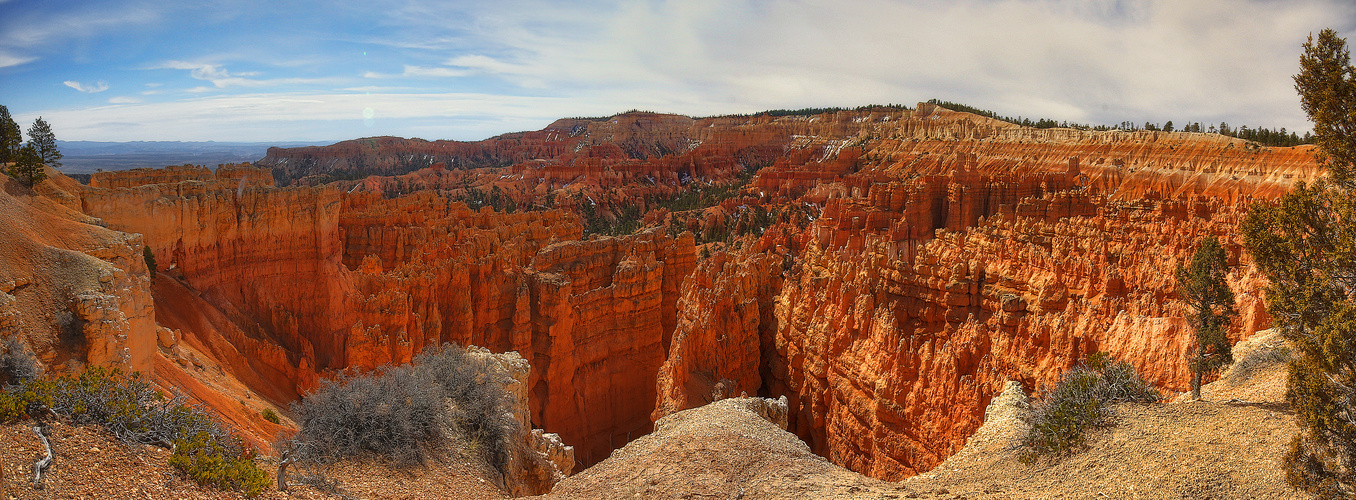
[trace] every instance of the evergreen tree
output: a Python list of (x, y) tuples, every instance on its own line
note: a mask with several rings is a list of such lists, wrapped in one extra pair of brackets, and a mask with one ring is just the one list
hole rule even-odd
[(1201, 244), (1186, 267), (1180, 266), (1176, 270), (1179, 292), (1191, 310), (1187, 315), (1188, 324), (1195, 330), (1197, 346), (1189, 364), (1193, 374), (1191, 385), (1193, 399), (1200, 399), (1200, 388), (1203, 377), (1232, 362), (1231, 345), (1226, 334), (1227, 328), (1237, 314), (1234, 308), (1234, 297), (1225, 280), (1228, 271), (1226, 254), (1215, 236), (1208, 236)]
[(30, 187), (48, 178), (44, 170), (41, 158), (31, 143), (23, 146), (19, 149), (14, 162), (9, 169), (9, 175), (26, 184)]
[(22, 141), (21, 130), (17, 123), (13, 120), (6, 106), (0, 104), (0, 164), (8, 163), (16, 161), (20, 145)]
[(1268, 312), (1293, 349), (1286, 397), (1301, 427), (1283, 461), (1289, 484), (1325, 498), (1356, 497), (1356, 254), (1356, 185), (1353, 181), (1353, 167), (1356, 163), (1356, 120), (1348, 111), (1356, 98), (1356, 69), (1351, 64), (1346, 42), (1331, 30), (1323, 30), (1316, 40), (1311, 34), (1301, 58), (1301, 73), (1294, 78), (1304, 110), (1314, 124), (1316, 141), (1329, 176), (1309, 186), (1301, 184), (1276, 203), (1255, 203), (1241, 226), (1247, 246), (1270, 283), (1267, 293)]
[(61, 168), (60, 160), (63, 156), (57, 147), (55, 137), (49, 124), (39, 117), (34, 122), (27, 132), (29, 137), (29, 143), (38, 154), (41, 159), (41, 162), (54, 168)]

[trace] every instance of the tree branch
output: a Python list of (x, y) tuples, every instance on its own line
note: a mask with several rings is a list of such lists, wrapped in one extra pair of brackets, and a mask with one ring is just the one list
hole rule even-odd
[(45, 426), (32, 426), (33, 431), (41, 439), (46, 451), (46, 456), (34, 464), (34, 476), (33, 483), (35, 488), (42, 489), (42, 477), (43, 473), (53, 460), (54, 456), (48, 439), (45, 434)]

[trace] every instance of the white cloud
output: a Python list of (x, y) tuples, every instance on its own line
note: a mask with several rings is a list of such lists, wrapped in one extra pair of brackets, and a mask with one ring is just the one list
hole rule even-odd
[(125, 96), (117, 96), (112, 98), (107, 101), (112, 104), (134, 104), (143, 102), (142, 100), (137, 98)]
[(2, 51), (0, 51), (0, 68), (21, 65), (37, 59), (34, 57), (28, 57), (12, 55)]
[(404, 70), (401, 76), (422, 76), (445, 77), (458, 77), (470, 75), (470, 71), (449, 68), (437, 67), (428, 68), (410, 65), (405, 65)]
[(56, 41), (84, 38), (113, 29), (125, 29), (154, 22), (159, 18), (159, 13), (144, 5), (137, 8), (127, 8), (123, 5), (105, 5), (95, 3), (59, 14), (37, 9), (25, 13), (17, 6), (0, 17), (0, 68), (21, 64), (38, 59), (34, 53), (41, 53), (44, 47)]
[(520, 64), (512, 64), (482, 55), (465, 55), (450, 59), (444, 64), (451, 66), (465, 68), (469, 70), (479, 70), (487, 73), (511, 75), (527, 75), (532, 74), (541, 75), (544, 68)]
[[(1262, 0), (1142, 1), (982, 0), (899, 2), (887, 0), (804, 0), (791, 5), (750, 0), (650, 2), (580, 6), (547, 1), (509, 1), (450, 5), (417, 1), (393, 14), (412, 40), (432, 32), (447, 19), (467, 19), (458, 38), (465, 53), (451, 53), (443, 62), (447, 69), (498, 78), (510, 84), (578, 95), (611, 93), (619, 110), (636, 106), (622, 97), (667, 95), (665, 110), (695, 114), (809, 106), (847, 106), (941, 98), (993, 109), (1004, 114), (1106, 123), (1177, 120), (1220, 121), (1297, 129), (1308, 128), (1291, 83), (1304, 36), (1337, 20), (1356, 20), (1356, 4), (1332, 0), (1277, 2)], [(458, 44), (439, 44), (429, 49), (445, 51)], [(419, 67), (416, 73), (443, 69)]]
[[(563, 3), (540, 0), (473, 2), (411, 0), (363, 11), (370, 40), (341, 40), (377, 47), (360, 61), (307, 34), (284, 45), (273, 31), (253, 33), (254, 47), (197, 46), (166, 52), (157, 68), (181, 71), (198, 87), (183, 89), (184, 77), (162, 88), (148, 83), (141, 96), (161, 92), (185, 100), (167, 103), (127, 103), (90, 114), (141, 113), (136, 121), (107, 116), (70, 125), (92, 139), (141, 134), (128, 139), (176, 138), (232, 140), (337, 139), (381, 133), (474, 139), (508, 131), (538, 128), (555, 117), (606, 114), (632, 108), (700, 115), (788, 108), (913, 102), (936, 97), (1016, 115), (1098, 123), (1192, 121), (1308, 129), (1291, 82), (1305, 35), (1328, 25), (1349, 31), (1356, 23), (1356, 4), (1345, 0), (1272, 1), (1268, 0), (916, 0), (798, 0), (792, 4), (759, 0), (709, 0)], [(56, 40), (56, 29), (17, 30), (17, 21), (0, 19), (0, 68), (34, 60), (26, 44), (31, 39)], [(361, 110), (371, 107), (375, 113), (374, 128), (363, 128)], [(84, 18), (54, 23), (60, 26), (105, 26)], [(143, 123), (139, 129), (98, 125), (121, 121)], [(225, 129), (189, 121), (184, 116), (199, 116), (206, 124), (229, 123)], [(297, 68), (264, 63), (273, 56)], [(283, 93), (307, 88), (319, 95)]]
[(362, 73), (363, 78), (372, 79), (389, 79), (405, 77), (461, 77), (473, 74), (470, 70), (441, 67), (426, 67), (414, 65), (404, 65), (402, 72), (398, 74), (369, 71)]
[[(508, 130), (537, 130), (559, 117), (577, 114), (602, 114), (614, 112), (615, 104), (605, 100), (583, 102), (569, 98), (531, 97), (467, 93), (437, 94), (261, 94), (211, 96), (166, 102), (131, 103), (82, 109), (57, 109), (41, 110), (14, 116), (21, 121), (43, 116), (63, 139), (112, 141), (157, 140), (277, 141), (294, 140), (335, 140), (378, 135), (420, 136), (431, 139), (479, 140)], [(376, 118), (374, 127), (364, 125), (363, 110), (371, 108)], [(141, 123), (144, 127), (126, 127), (125, 123)]]
[(93, 84), (86, 85), (76, 81), (64, 81), (63, 84), (68, 87), (84, 93), (96, 93), (105, 91), (109, 88), (107, 83), (104, 81), (99, 81)]
[[(258, 75), (258, 72), (231, 73), (221, 65), (208, 63), (198, 63), (172, 60), (159, 65), (153, 66), (147, 69), (165, 69), (188, 70), (192, 78), (211, 82), (215, 88), (220, 89), (231, 87), (246, 87), (253, 88), (286, 85), (328, 83), (337, 80), (332, 78), (294, 78), (258, 79), (244, 78)], [(190, 92), (204, 92), (212, 89), (207, 87), (196, 87), (188, 90)]]

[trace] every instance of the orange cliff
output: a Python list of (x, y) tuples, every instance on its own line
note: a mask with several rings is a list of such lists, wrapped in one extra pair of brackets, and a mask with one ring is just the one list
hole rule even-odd
[(47, 168), (51, 180), (30, 188), (0, 173), (0, 213), (4, 219), (0, 226), (0, 325), (0, 337), (18, 337), (35, 352), (41, 363), (53, 372), (76, 371), (87, 365), (111, 366), (131, 371), (149, 371), (156, 348), (157, 331), (148, 272), (141, 256), (143, 236), (107, 229), (100, 221), (67, 206), (80, 184)]
[[(982, 421), (984, 408), (1008, 380), (1020, 380), (1029, 392), (1044, 387), (1090, 352), (1107, 351), (1134, 364), (1152, 383), (1171, 390), (1185, 390), (1189, 377), (1185, 361), (1192, 344), (1172, 275), (1204, 235), (1219, 235), (1229, 250), (1234, 271), (1229, 276), (1242, 316), (1229, 335), (1236, 341), (1269, 326), (1261, 291), (1265, 283), (1241, 247), (1237, 228), (1250, 201), (1279, 197), (1294, 183), (1321, 175), (1309, 148), (1264, 148), (1239, 140), (1204, 134), (1030, 129), (921, 104), (916, 112), (850, 115), (864, 126), (853, 138), (830, 142), (797, 166), (781, 160), (759, 172), (752, 184), (756, 194), (819, 204), (820, 216), (788, 243), (781, 231), (768, 230), (758, 248), (801, 248), (782, 279), (761, 271), (768, 253), (734, 252), (735, 263), (722, 255), (702, 264), (683, 292), (679, 326), (660, 377), (662, 384), (653, 419), (708, 401), (728, 388), (790, 398), (790, 428), (831, 461), (874, 477), (895, 480), (928, 470), (959, 449)], [(752, 321), (748, 305), (732, 306), (724, 291), (742, 290), (745, 303), (770, 293), (748, 286), (752, 280), (784, 284), (774, 291), (773, 317)], [(836, 163), (849, 148), (857, 148), (851, 166)], [(763, 367), (758, 377), (746, 367)]]
[[(1260, 298), (1262, 281), (1238, 243), (1237, 226), (1249, 201), (1269, 199), (1321, 174), (1308, 148), (1270, 148), (1209, 134), (1031, 129), (920, 103), (918, 109), (880, 108), (805, 116), (698, 118), (634, 112), (600, 120), (559, 120), (541, 131), (510, 134), (475, 143), (374, 138), (315, 148), (269, 150), (268, 169), (245, 167), (100, 175), (99, 187), (70, 186), (52, 202), (99, 218), (111, 229), (141, 234), (161, 263), (151, 289), (166, 351), (196, 353), (274, 405), (283, 405), (334, 372), (404, 362), (425, 345), (449, 341), (520, 353), (532, 367), (526, 378), (531, 423), (559, 434), (586, 467), (650, 430), (652, 419), (739, 393), (789, 397), (790, 428), (833, 462), (879, 478), (896, 479), (931, 468), (960, 447), (981, 421), (984, 407), (1008, 380), (1021, 380), (1028, 392), (1043, 387), (1087, 353), (1104, 350), (1133, 363), (1162, 388), (1183, 389), (1189, 340), (1171, 276), (1203, 234), (1221, 235), (1236, 266), (1231, 278), (1243, 317), (1230, 337), (1242, 339), (1269, 323)], [(652, 226), (622, 238), (586, 238), (578, 213), (590, 207), (606, 219), (635, 206)], [(732, 184), (755, 170), (751, 179), (700, 209), (657, 208), (695, 186)], [(747, 228), (752, 206), (778, 215), (748, 236), (699, 246), (691, 229), (709, 240), (723, 229)], [(511, 213), (469, 208), (463, 201), (492, 191), (536, 211)], [(191, 355), (167, 355), (168, 373), (193, 362)]]
[(577, 217), (560, 211), (501, 214), (488, 209), (472, 210), (427, 191), (390, 199), (375, 193), (344, 194), (330, 187), (271, 188), (217, 178), (109, 189), (87, 188), (80, 195), (85, 212), (99, 216), (110, 227), (143, 234), (162, 264), (154, 293), (163, 324), (261, 395), (281, 406), (316, 384), (317, 377), (338, 370), (404, 363), (423, 347), (442, 342), (480, 345), (498, 352), (518, 350), (532, 365), (529, 381), (532, 423), (560, 434), (566, 443), (577, 444), (579, 461), (588, 465), (648, 430), (656, 385), (654, 369), (664, 359), (663, 338), (674, 326), (679, 285), (695, 264), (692, 237), (673, 239), (656, 230), (623, 237), (582, 241)]

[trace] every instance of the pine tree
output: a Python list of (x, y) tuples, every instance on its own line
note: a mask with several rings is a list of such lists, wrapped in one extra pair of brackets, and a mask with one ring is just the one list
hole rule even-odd
[(21, 130), (17, 123), (13, 120), (6, 106), (0, 104), (0, 164), (8, 163), (16, 161), (22, 139)]
[(55, 137), (49, 124), (39, 117), (34, 122), (27, 132), (29, 137), (29, 143), (38, 154), (43, 163), (54, 168), (61, 168), (60, 160), (63, 156), (57, 147)]
[(44, 170), (41, 158), (31, 143), (20, 147), (15, 157), (14, 163), (10, 166), (8, 174), (26, 184), (30, 187), (45, 180), (47, 176)]
[(1251, 207), (1242, 227), (1247, 247), (1270, 282), (1267, 292), (1268, 312), (1293, 349), (1286, 397), (1301, 427), (1283, 461), (1289, 484), (1325, 498), (1356, 497), (1356, 184), (1352, 180), (1356, 159), (1356, 124), (1348, 111), (1356, 98), (1356, 68), (1352, 67), (1345, 40), (1325, 28), (1315, 40), (1312, 34), (1304, 46), (1300, 74), (1294, 78), (1305, 112), (1314, 123), (1315, 136), (1328, 177), (1307, 186), (1302, 183), (1276, 203), (1258, 203)]
[(1203, 377), (1232, 362), (1231, 345), (1226, 334), (1227, 328), (1237, 314), (1234, 308), (1234, 296), (1225, 279), (1228, 271), (1226, 255), (1218, 240), (1213, 235), (1205, 238), (1187, 266), (1179, 266), (1176, 271), (1179, 292), (1191, 310), (1187, 315), (1188, 324), (1195, 330), (1197, 347), (1189, 363), (1193, 375), (1191, 385), (1193, 399), (1200, 399), (1200, 388)]

